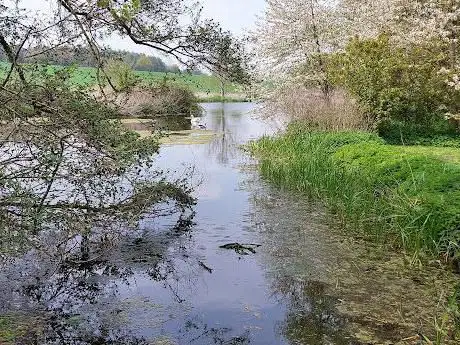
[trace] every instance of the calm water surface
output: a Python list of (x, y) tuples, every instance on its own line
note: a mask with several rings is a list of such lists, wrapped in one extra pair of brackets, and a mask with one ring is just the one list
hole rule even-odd
[[(162, 335), (180, 344), (348, 344), (353, 342), (341, 331), (344, 321), (335, 316), (335, 301), (324, 293), (328, 280), (323, 260), (326, 254), (322, 249), (320, 234), (323, 229), (320, 223), (322, 216), (315, 208), (292, 195), (276, 191), (261, 181), (250, 158), (241, 150), (240, 145), (264, 135), (272, 134), (281, 128), (278, 123), (257, 119), (254, 104), (206, 104), (202, 124), (220, 134), (208, 144), (171, 146), (162, 147), (158, 163), (180, 175), (187, 167), (193, 167), (193, 180), (197, 187), (196, 223), (189, 237), (182, 238), (170, 247), (175, 273), (164, 282), (154, 283), (143, 274), (136, 275), (120, 294), (120, 298), (130, 299), (137, 298), (157, 304), (167, 311), (161, 317), (163, 322), (156, 328), (136, 322), (140, 333), (147, 337)], [(242, 255), (234, 251), (218, 248), (232, 242), (261, 245), (254, 254)], [(141, 311), (145, 321), (157, 318), (147, 312)]]
[[(108, 258), (90, 266), (52, 268), (54, 263), (34, 257), (25, 258), (13, 268), (6, 268), (0, 276), (0, 282), (6, 291), (0, 302), (3, 313), (25, 319), (25, 323), (36, 325), (20, 343), (35, 343), (26, 339), (52, 344), (252, 344), (259, 345), (282, 344), (356, 344), (344, 331), (347, 321), (339, 317), (336, 308), (338, 301), (328, 293), (331, 283), (327, 267), (338, 260), (325, 230), (322, 210), (289, 193), (275, 190), (261, 180), (250, 158), (240, 149), (240, 145), (266, 134), (273, 134), (281, 128), (278, 123), (257, 119), (254, 104), (204, 104), (205, 113), (201, 121), (208, 129), (218, 133), (209, 143), (163, 146), (156, 164), (179, 178), (191, 174), (197, 202), (193, 227), (190, 232), (171, 235), (168, 220), (144, 222), (143, 230), (134, 237), (128, 236), (113, 250)], [(243, 253), (219, 247), (234, 242), (251, 245), (256, 251)], [(48, 334), (45, 341), (36, 334)], [(30, 320), (32, 314), (38, 316)]]

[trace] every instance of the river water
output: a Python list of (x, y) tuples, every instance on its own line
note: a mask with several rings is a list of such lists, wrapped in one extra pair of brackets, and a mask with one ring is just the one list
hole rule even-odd
[[(435, 297), (423, 287), (430, 284), (437, 273), (430, 273), (426, 279), (418, 274), (416, 285), (412, 278), (393, 268), (394, 257), (377, 252), (378, 262), (356, 262), (351, 258), (350, 251), (356, 256), (370, 256), (369, 251), (331, 233), (327, 225), (329, 221), (321, 206), (308, 201), (303, 196), (274, 188), (259, 177), (254, 161), (239, 147), (250, 140), (276, 133), (281, 127), (280, 123), (258, 118), (255, 105), (249, 103), (205, 104), (201, 124), (218, 134), (204, 142), (162, 146), (156, 165), (176, 177), (191, 176), (197, 202), (191, 231), (171, 234), (172, 223), (166, 219), (147, 222), (135, 238), (128, 236), (112, 250), (109, 258), (88, 266), (52, 268), (56, 266), (36, 263), (36, 257), (26, 257), (12, 268), (6, 267), (0, 277), (0, 282), (5, 292), (0, 301), (0, 343), (37, 344), (251, 344), (259, 345), (282, 344), (352, 344), (371, 343), (370, 339), (380, 339), (376, 343), (394, 343), (403, 338), (413, 336), (420, 328), (420, 315), (407, 295), (413, 296), (428, 313)], [(9, 337), (2, 327), (21, 327), (25, 329), (20, 338)], [(245, 248), (221, 248), (232, 243), (242, 244)]]
[[(138, 279), (136, 287), (131, 290), (131, 296), (142, 295), (158, 302), (158, 296), (162, 297), (169, 310), (179, 310), (179, 315), (164, 323), (161, 328), (164, 335), (173, 339), (180, 344), (194, 343), (199, 344), (290, 344), (290, 339), (304, 343), (327, 343), (329, 338), (334, 344), (347, 344), (352, 342), (341, 330), (342, 321), (334, 315), (333, 299), (321, 293), (326, 283), (325, 273), (321, 268), (321, 257), (314, 254), (321, 251), (317, 238), (309, 244), (308, 233), (302, 230), (309, 227), (321, 228), (318, 222), (321, 215), (308, 204), (286, 193), (281, 194), (267, 185), (259, 178), (253, 162), (241, 149), (240, 145), (264, 135), (273, 134), (281, 128), (278, 123), (257, 118), (253, 104), (205, 104), (205, 116), (201, 121), (208, 129), (219, 133), (215, 139), (206, 144), (162, 147), (158, 163), (169, 169), (181, 171), (181, 167), (195, 167), (194, 176), (198, 186), (195, 225), (186, 247), (188, 260), (182, 264), (175, 262), (175, 267), (181, 272), (177, 282), (172, 282), (174, 293), (160, 285), (162, 292), (153, 287), (149, 280)], [(256, 244), (255, 252), (242, 253), (218, 247), (235, 242), (243, 244)], [(296, 330), (292, 324), (306, 320), (308, 330)], [(180, 308), (176, 305), (179, 299), (183, 301)], [(295, 340), (296, 334), (300, 332), (300, 338)]]

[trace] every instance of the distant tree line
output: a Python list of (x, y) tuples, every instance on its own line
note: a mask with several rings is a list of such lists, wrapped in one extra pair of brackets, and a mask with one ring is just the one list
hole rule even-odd
[[(97, 62), (92, 53), (87, 48), (71, 47), (62, 47), (54, 48), (50, 53), (46, 53), (48, 47), (42, 46), (36, 46), (36, 47), (23, 50), (18, 60), (27, 63), (50, 64), (54, 65), (69, 66), (75, 64), (79, 66), (90, 67), (97, 67)], [(176, 73), (181, 71), (177, 64), (167, 65), (160, 57), (152, 56), (144, 54), (118, 50), (106, 49), (102, 53), (105, 59), (122, 60), (134, 69), (138, 71), (161, 72), (167, 72)], [(4, 50), (0, 48), (0, 60), (4, 61), (8, 60)], [(193, 70), (192, 74), (201, 74), (200, 70)]]

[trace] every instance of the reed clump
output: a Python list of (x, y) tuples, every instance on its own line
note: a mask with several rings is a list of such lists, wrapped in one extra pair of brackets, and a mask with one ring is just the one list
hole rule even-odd
[(452, 151), (444, 158), (437, 149), (436, 155), (431, 155), (429, 151), (423, 148), (387, 145), (380, 137), (373, 133), (356, 131), (342, 131), (336, 132), (313, 130), (308, 126), (297, 123), (290, 125), (286, 133), (274, 138), (265, 137), (250, 145), (250, 149), (260, 161), (262, 175), (280, 186), (306, 192), (312, 197), (321, 198), (348, 230), (353, 230), (374, 240), (384, 241), (395, 247), (419, 254), (442, 255), (452, 261), (460, 259), (460, 165), (456, 159), (451, 159)]
[(315, 128), (321, 130), (330, 130), (335, 131), (348, 129), (363, 130), (373, 129), (374, 123), (369, 119), (368, 115), (353, 98), (344, 91), (339, 89), (335, 90), (326, 98), (322, 92), (314, 88), (307, 88), (303, 86), (287, 86), (277, 89), (272, 96), (265, 100), (264, 105), (265, 112), (268, 117), (273, 115), (277, 116), (281, 114), (290, 121), (302, 122), (306, 124), (311, 128)]

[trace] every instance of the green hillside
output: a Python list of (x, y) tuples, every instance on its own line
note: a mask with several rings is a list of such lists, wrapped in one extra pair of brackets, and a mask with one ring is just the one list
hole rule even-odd
[[(135, 71), (136, 75), (142, 80), (147, 82), (167, 80), (189, 88), (195, 93), (218, 94), (220, 93), (220, 83), (217, 77), (206, 75), (193, 75), (186, 73), (173, 73), (155, 72)], [(96, 69), (92, 67), (77, 67), (72, 74), (71, 81), (77, 85), (86, 86), (90, 86), (96, 83)], [(226, 85), (226, 93), (238, 93), (238, 85), (230, 83)], [(4, 62), (0, 62), (0, 76), (4, 76), (6, 72), (9, 68), (9, 64)], [(50, 67), (55, 71), (64, 68), (60, 66), (54, 66)]]

